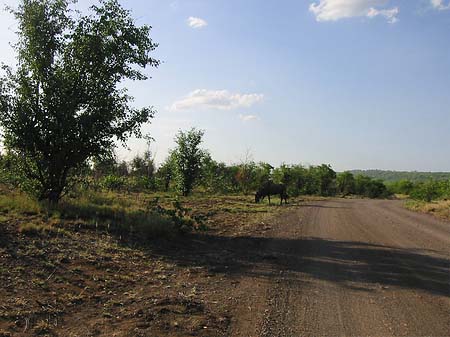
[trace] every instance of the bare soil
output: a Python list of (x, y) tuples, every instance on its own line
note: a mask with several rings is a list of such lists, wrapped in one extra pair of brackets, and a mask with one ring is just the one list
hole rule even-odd
[[(29, 237), (17, 232), (17, 223), (28, 218), (3, 221), (0, 228), (0, 336), (247, 336), (450, 336), (450, 223), (404, 209), (399, 201), (344, 199), (302, 202), (280, 207), (273, 206), (262, 212), (246, 200), (205, 200), (198, 208), (211, 211), (210, 230), (203, 233), (195, 233), (173, 240), (156, 240), (145, 245), (137, 245), (104, 233), (94, 233), (74, 224), (62, 235)], [(230, 208), (223, 208), (223, 202), (229, 202)]]

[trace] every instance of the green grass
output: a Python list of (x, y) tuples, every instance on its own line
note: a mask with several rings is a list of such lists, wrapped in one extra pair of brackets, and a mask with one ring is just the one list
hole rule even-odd
[[(31, 236), (65, 234), (62, 228), (67, 221), (74, 221), (87, 227), (94, 227), (98, 229), (104, 229), (122, 235), (130, 234), (146, 239), (161, 237), (173, 237), (179, 229), (170, 217), (152, 212), (148, 207), (150, 202), (155, 196), (141, 193), (127, 194), (120, 194), (112, 192), (88, 192), (76, 198), (68, 198), (61, 201), (58, 205), (50, 206), (35, 200), (22, 193), (14, 192), (7, 193), (0, 195), (0, 222), (23, 217), (25, 221), (21, 221), (18, 228), (19, 232)], [(168, 205), (168, 200), (163, 201), (164, 205)], [(167, 195), (162, 197), (167, 199)]]
[(32, 215), (41, 214), (43, 210), (43, 207), (40, 203), (24, 194), (18, 193), (13, 192), (0, 195), (0, 213), (11, 213), (28, 215)]

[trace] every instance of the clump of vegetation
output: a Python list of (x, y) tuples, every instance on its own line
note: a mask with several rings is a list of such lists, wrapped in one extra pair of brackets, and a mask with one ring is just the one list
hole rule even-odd
[(412, 199), (421, 201), (430, 202), (434, 200), (441, 200), (450, 199), (450, 180), (444, 181), (429, 180), (427, 181), (414, 183), (414, 182), (406, 180), (401, 180), (401, 181), (389, 184), (389, 188), (392, 193), (396, 193), (409, 195)]

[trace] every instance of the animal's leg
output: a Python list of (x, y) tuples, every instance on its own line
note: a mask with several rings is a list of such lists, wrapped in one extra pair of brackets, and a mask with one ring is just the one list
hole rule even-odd
[(270, 198), (270, 194), (268, 195), (269, 205), (271, 204)]

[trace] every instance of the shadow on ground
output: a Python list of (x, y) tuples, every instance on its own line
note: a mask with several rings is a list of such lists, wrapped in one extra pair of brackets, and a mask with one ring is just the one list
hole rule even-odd
[(392, 286), (420, 290), (439, 295), (450, 297), (450, 260), (430, 255), (427, 251), (405, 249), (359, 242), (326, 240), (319, 238), (287, 239), (252, 237), (227, 237), (211, 235), (193, 234), (182, 240), (155, 244), (146, 248), (151, 255), (159, 255), (180, 265), (191, 267), (200, 266), (205, 267), (212, 273), (219, 273), (234, 277), (247, 276), (277, 279), (281, 271), (295, 282), (305, 282), (305, 276), (337, 283), (354, 290), (365, 291), (372, 291), (378, 287), (387, 287)]

